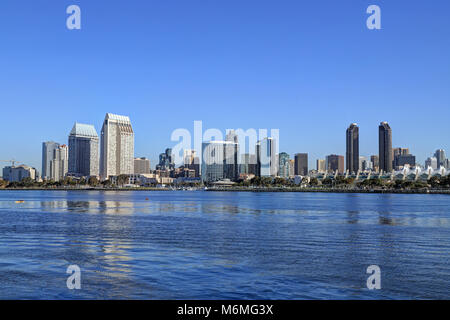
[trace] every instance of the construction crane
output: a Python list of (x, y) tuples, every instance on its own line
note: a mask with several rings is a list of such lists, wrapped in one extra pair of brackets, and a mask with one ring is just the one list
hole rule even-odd
[(12, 165), (12, 167), (15, 167), (15, 163), (19, 162), (18, 161), (13, 159), (14, 160), (0, 160), (0, 162), (10, 162)]

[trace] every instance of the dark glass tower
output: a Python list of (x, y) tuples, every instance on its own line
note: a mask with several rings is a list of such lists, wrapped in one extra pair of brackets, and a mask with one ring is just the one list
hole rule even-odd
[(383, 170), (385, 172), (392, 172), (393, 168), (393, 164), (392, 141), (392, 132), (391, 128), (387, 122), (381, 122), (379, 126), (379, 162), (380, 170)]
[(308, 154), (306, 153), (298, 153), (296, 154), (295, 155), (294, 170), (294, 174), (297, 175), (305, 176), (308, 175)]
[(358, 172), (359, 168), (359, 128), (356, 123), (352, 123), (349, 127), (346, 132), (346, 169), (350, 172), (354, 172), (354, 173)]

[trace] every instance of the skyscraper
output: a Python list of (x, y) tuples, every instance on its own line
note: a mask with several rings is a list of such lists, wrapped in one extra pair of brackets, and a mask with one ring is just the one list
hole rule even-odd
[(241, 155), (241, 163), (239, 167), (240, 167), (240, 173), (257, 175), (257, 164), (256, 155), (254, 154), (250, 154), (246, 153)]
[(288, 178), (289, 176), (289, 154), (285, 153), (286, 152), (281, 152), (279, 155), (279, 176), (283, 178)]
[(107, 179), (111, 176), (116, 176), (122, 174), (134, 174), (134, 132), (132, 128), (130, 118), (125, 116), (107, 113), (103, 124), (101, 133), (100, 168), (100, 174), (102, 179)]
[(167, 148), (163, 154), (162, 152), (159, 156), (159, 162), (157, 166), (156, 167), (157, 170), (172, 170), (175, 168), (174, 157), (173, 153), (171, 148)]
[(317, 159), (316, 164), (316, 168), (318, 172), (324, 172), (326, 171), (325, 160), (323, 159)]
[(289, 176), (290, 178), (295, 176), (295, 161), (294, 159), (290, 159), (289, 162)]
[(379, 157), (377, 155), (373, 155), (370, 157), (372, 165), (372, 169), (377, 172), (379, 169)]
[(326, 158), (326, 170), (329, 172), (333, 172), (338, 171), (338, 173), (344, 173), (345, 169), (344, 158), (345, 157), (341, 155), (337, 155), (331, 154), (333, 155), (328, 155)]
[(239, 180), (239, 164), (240, 160), (239, 153), (240, 153), (239, 146), (238, 136), (234, 130), (231, 130), (227, 133), (225, 141), (228, 142), (225, 146), (226, 150), (226, 155), (229, 159), (226, 159), (225, 167), (226, 171), (226, 176), (230, 177), (231, 180)]
[(393, 162), (392, 139), (392, 130), (387, 122), (381, 122), (379, 126), (379, 164), (380, 170), (383, 170), (385, 172), (392, 172), (393, 168)]
[(306, 153), (299, 153), (295, 154), (295, 160), (294, 171), (295, 175), (299, 175), (304, 176), (308, 175), (308, 154)]
[(196, 150), (192, 149), (185, 149), (183, 152), (183, 156), (184, 168), (195, 171), (195, 177), (199, 177), (200, 175), (200, 161), (198, 156), (197, 158)]
[[(359, 159), (358, 167), (360, 171), (365, 171), (367, 168), (366, 169), (367, 161), (366, 157), (362, 156), (360, 156)], [(352, 171), (355, 173), (358, 171)]]
[(203, 182), (211, 182), (225, 179), (236, 180), (238, 177), (238, 161), (237, 163), (238, 149), (237, 144), (233, 141), (211, 141), (202, 143), (202, 160), (201, 177)]
[(359, 154), (359, 128), (356, 123), (352, 123), (349, 127), (346, 132), (346, 171), (357, 173), (360, 168), (359, 161), (360, 163)]
[(398, 148), (393, 148), (393, 158), (394, 160), (396, 156), (401, 155), (408, 155), (409, 153), (409, 148), (405, 148), (397, 147)]
[(87, 177), (99, 175), (99, 138), (96, 130), (93, 125), (87, 124), (75, 123), (69, 135), (68, 142), (69, 140), (69, 149), (68, 172), (70, 175)]
[(435, 156), (437, 160), (437, 166), (438, 168), (442, 167), (446, 167), (446, 160), (445, 151), (442, 149), (441, 149), (436, 150), (434, 157)]
[(134, 174), (149, 174), (150, 172), (150, 160), (144, 157), (140, 157), (142, 158), (135, 158), (134, 161)]
[(50, 179), (54, 181), (59, 181), (63, 179), (68, 172), (68, 148), (66, 145), (62, 145), (55, 149), (54, 151), (53, 158), (50, 163)]
[(276, 159), (276, 152), (277, 148), (275, 138), (267, 137), (257, 142), (256, 146), (257, 166), (257, 175), (261, 177), (273, 177), (277, 176), (278, 172), (278, 165)]
[(51, 162), (54, 158), (54, 154), (56, 149), (59, 147), (59, 143), (53, 142), (54, 141), (49, 141), (47, 142), (43, 142), (42, 147), (42, 179), (51, 179)]
[(430, 157), (426, 159), (425, 164), (425, 169), (432, 168), (434, 170), (436, 170), (438, 166), (437, 165), (437, 161), (436, 157)]

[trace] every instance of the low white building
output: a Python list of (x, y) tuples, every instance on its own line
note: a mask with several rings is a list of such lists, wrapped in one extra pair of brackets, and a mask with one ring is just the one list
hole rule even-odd
[(19, 182), (26, 178), (31, 178), (32, 180), (36, 180), (36, 169), (25, 165), (20, 165), (18, 166), (8, 166), (3, 168), (3, 179), (8, 181), (11, 182)]

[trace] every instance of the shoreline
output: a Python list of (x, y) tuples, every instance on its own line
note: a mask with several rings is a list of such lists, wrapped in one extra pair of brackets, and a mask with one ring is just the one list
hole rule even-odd
[(450, 190), (435, 189), (415, 190), (376, 189), (371, 189), (367, 190), (363, 189), (350, 189), (328, 188), (260, 188), (238, 187), (225, 187), (223, 188), (209, 188), (205, 190), (201, 188), (190, 190), (163, 188), (6, 188), (0, 189), (0, 191), (59, 191), (99, 191), (103, 192), (108, 191), (115, 191), (113, 192), (122, 191), (200, 191), (223, 192), (294, 192), (317, 193), (357, 193), (380, 194), (443, 194), (450, 195)]
[(384, 189), (372, 189), (368, 190), (360, 189), (347, 189), (323, 188), (325, 189), (317, 188), (318, 189), (312, 188), (264, 188), (260, 189), (238, 188), (213, 188), (206, 191), (237, 192), (294, 192), (317, 193), (357, 193), (380, 194), (445, 194), (450, 195), (450, 190), (435, 190), (431, 189), (423, 190), (406, 190)]

